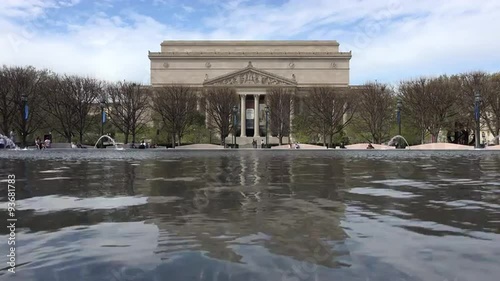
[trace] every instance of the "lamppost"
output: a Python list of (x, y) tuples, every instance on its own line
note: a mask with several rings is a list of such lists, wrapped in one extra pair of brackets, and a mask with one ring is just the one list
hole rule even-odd
[(475, 142), (475, 148), (480, 148), (480, 107), (481, 99), (480, 92), (477, 90), (476, 89), (475, 96), (475, 110), (474, 115), (476, 123)]
[(21, 99), (21, 100), (23, 104), (23, 131), (21, 132), (22, 136), (23, 145), (26, 146), (26, 123), (28, 119), (29, 115), (29, 110), (27, 102), (28, 102), (28, 98), (26, 94), (22, 94)]
[(233, 148), (236, 148), (236, 137), (237, 121), (237, 112), (238, 110), (237, 106), (233, 106), (233, 135), (234, 137)]
[[(104, 123), (106, 122), (106, 118), (104, 109), (106, 104), (104, 97), (103, 97), (100, 102), (101, 110), (101, 136), (105, 135), (104, 134)], [(101, 138), (101, 145), (100, 143), (101, 149), (103, 146), (103, 141)]]
[(266, 135), (266, 148), (268, 148), (268, 121), (269, 111), (269, 107), (267, 106), (265, 107), (266, 121), (266, 131), (265, 129)]
[(401, 115), (402, 103), (401, 98), (398, 98), (397, 103), (397, 117), (398, 131), (398, 135), (402, 136), (401, 135)]

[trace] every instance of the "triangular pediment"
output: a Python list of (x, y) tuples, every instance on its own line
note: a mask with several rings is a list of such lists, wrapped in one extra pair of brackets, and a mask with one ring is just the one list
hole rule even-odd
[(250, 65), (243, 69), (233, 72), (211, 79), (206, 80), (203, 84), (205, 86), (283, 86), (294, 87), (298, 84), (294, 80), (285, 78), (269, 72), (257, 69)]

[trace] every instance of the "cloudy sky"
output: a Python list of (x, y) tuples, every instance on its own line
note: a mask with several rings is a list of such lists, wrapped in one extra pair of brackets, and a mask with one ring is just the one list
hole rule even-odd
[(186, 40), (197, 39), (271, 39), (336, 40), (340, 42), (341, 51), (352, 51), (351, 70), (351, 84), (358, 84), (371, 80), (394, 83), (401, 79), (407, 79), (425, 75), (449, 74), (467, 71), (482, 70), (489, 72), (500, 71), (500, 1), (496, 0), (333, 0), (189, 0), (183, 1), (159, 0), (0, 0), (0, 64), (13, 65), (32, 65), (62, 73), (90, 75), (110, 80), (130, 80), (149, 84), (149, 68), (148, 51), (159, 51), (161, 41), (168, 39)]

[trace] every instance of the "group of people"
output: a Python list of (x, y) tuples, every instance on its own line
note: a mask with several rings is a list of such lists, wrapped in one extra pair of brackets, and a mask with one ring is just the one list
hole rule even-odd
[(144, 141), (146, 140), (142, 140), (139, 145), (140, 146), (136, 146), (133, 142), (131, 148), (137, 148), (141, 149), (152, 148), (156, 148), (157, 146), (157, 145), (153, 143), (154, 144), (149, 144), (151, 143)]
[[(257, 142), (254, 138), (252, 141), (252, 144), (253, 148), (257, 148)], [(261, 148), (264, 148), (264, 140), (261, 140)]]
[[(289, 148), (292, 149), (300, 149), (300, 145), (296, 142), (294, 144), (290, 143), (289, 144)], [(254, 139), (253, 138), (252, 143), (253, 148), (257, 148), (258, 146), (257, 141)], [(262, 138), (260, 148), (264, 148), (265, 146), (264, 140)]]
[(36, 137), (35, 141), (35, 145), (37, 149), (42, 150), (40, 149), (50, 148), (51, 142), (49, 138), (47, 138), (43, 141), (39, 138), (41, 137)]

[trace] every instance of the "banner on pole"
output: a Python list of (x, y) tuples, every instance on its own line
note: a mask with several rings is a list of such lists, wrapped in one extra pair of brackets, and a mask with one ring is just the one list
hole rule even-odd
[(102, 113), (102, 123), (106, 123), (106, 113), (104, 110)]
[(24, 120), (28, 120), (29, 112), (29, 108), (27, 104), (25, 104), (24, 111)]

